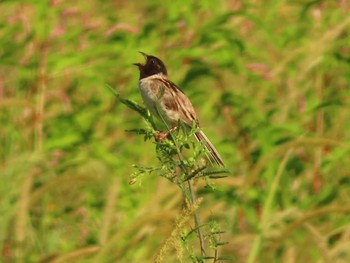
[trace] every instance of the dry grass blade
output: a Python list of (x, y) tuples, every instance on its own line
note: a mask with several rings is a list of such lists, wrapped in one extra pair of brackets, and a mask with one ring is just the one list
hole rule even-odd
[(27, 236), (28, 230), (27, 228), (29, 219), (30, 201), (31, 194), (33, 182), (34, 177), (37, 172), (35, 168), (28, 174), (22, 186), (18, 203), (17, 213), (15, 219), (15, 236), (16, 248), (15, 253), (16, 257), (21, 263), (25, 258), (24, 250), (25, 246), (25, 241)]
[(99, 236), (99, 245), (103, 245), (107, 242), (109, 233), (110, 233), (110, 228), (115, 210), (115, 204), (119, 193), (120, 187), (120, 182), (119, 178), (114, 180), (109, 189), (108, 195), (106, 197), (106, 203), (104, 211), (104, 217), (103, 215), (102, 225)]

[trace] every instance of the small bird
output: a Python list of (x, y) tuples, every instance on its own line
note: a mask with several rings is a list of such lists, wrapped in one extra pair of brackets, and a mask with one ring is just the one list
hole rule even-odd
[(176, 129), (179, 121), (190, 127), (192, 126), (193, 121), (199, 130), (195, 134), (196, 139), (204, 144), (213, 159), (219, 166), (224, 167), (223, 161), (220, 155), (213, 145), (200, 128), (197, 115), (191, 102), (181, 89), (168, 79), (167, 69), (164, 64), (159, 58), (140, 52), (146, 59), (145, 64), (137, 63), (133, 64), (139, 68), (140, 76), (138, 87), (144, 102), (151, 114), (164, 121), (169, 127), (173, 127), (169, 131), (165, 132), (163, 138), (164, 138), (172, 131)]

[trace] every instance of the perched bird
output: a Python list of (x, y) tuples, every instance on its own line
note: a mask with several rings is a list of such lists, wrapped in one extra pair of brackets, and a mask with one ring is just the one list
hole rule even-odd
[[(191, 127), (194, 121), (197, 128), (200, 128), (196, 113), (191, 102), (181, 89), (168, 79), (167, 70), (163, 62), (159, 58), (140, 52), (146, 58), (146, 62), (144, 64), (138, 63), (134, 63), (139, 69), (140, 77), (138, 86), (145, 105), (153, 115), (164, 121), (172, 129), (166, 132), (164, 138), (171, 131), (175, 129), (179, 121)], [(220, 155), (213, 145), (206, 136), (203, 131), (199, 130), (195, 134), (196, 139), (204, 144), (214, 161), (220, 166), (224, 167), (223, 161)]]

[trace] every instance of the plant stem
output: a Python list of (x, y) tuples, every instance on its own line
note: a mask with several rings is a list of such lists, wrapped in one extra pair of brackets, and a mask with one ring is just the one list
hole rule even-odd
[(39, 70), (39, 90), (38, 99), (36, 107), (36, 111), (35, 132), (35, 151), (41, 151), (42, 147), (43, 139), (43, 127), (45, 100), (45, 95), (47, 83), (46, 66), (47, 68), (47, 60), (49, 45), (49, 40), (42, 42), (42, 46)]
[[(205, 248), (205, 244), (203, 234), (201, 230), (201, 226), (200, 219), (197, 213), (197, 211), (194, 211), (194, 216), (195, 228), (199, 239), (201, 254), (202, 258), (206, 255)], [(182, 187), (185, 198), (189, 201), (191, 205), (195, 204), (196, 202), (196, 198), (192, 185), (192, 179), (191, 179), (187, 181), (188, 185), (189, 196), (186, 192), (184, 187)], [(188, 172), (186, 168), (183, 163), (183, 157), (176, 142), (171, 133), (170, 133), (173, 141), (176, 147), (177, 153), (179, 157), (181, 163), (180, 167), (181, 169), (187, 177), (189, 176)]]
[[(201, 230), (201, 226), (200, 219), (197, 213), (197, 211), (194, 211), (194, 216), (195, 228), (199, 239), (201, 254), (202, 258), (206, 255), (205, 248), (205, 244), (203, 234)], [(192, 179), (191, 179), (187, 181), (188, 185), (189, 196), (186, 192), (184, 187), (180, 187), (183, 191), (185, 197), (190, 203), (192, 205), (196, 203), (196, 198), (192, 185)], [(178, 156), (180, 160), (180, 168), (188, 178), (189, 174), (186, 168), (183, 163), (183, 159), (184, 159), (178, 146), (175, 139), (172, 134), (171, 132), (170, 134), (173, 142), (174, 142)]]
[[(203, 234), (201, 230), (201, 226), (200, 219), (196, 211), (194, 211), (194, 216), (195, 226), (198, 236), (200, 244), (201, 251), (201, 255), (203, 258), (206, 254), (205, 250), (205, 246)], [(192, 180), (188, 180), (188, 188), (190, 193), (191, 203), (194, 204), (196, 203), (196, 198), (195, 194), (193, 190), (192, 184)]]
[[(202, 258), (206, 255), (205, 248), (205, 244), (203, 234), (201, 230), (201, 225), (199, 217), (196, 210), (195, 212), (194, 210), (194, 217), (195, 227), (198, 237), (200, 245), (201, 254)], [(191, 205), (195, 205), (196, 199), (193, 189), (192, 184), (192, 179), (191, 179), (187, 181), (188, 185), (189, 196), (186, 192), (186, 187), (180, 186), (184, 183), (182, 183), (179, 185), (182, 190), (185, 197), (190, 203)], [(173, 132), (170, 132), (170, 136), (176, 148), (176, 151), (178, 156), (180, 160), (180, 168), (183, 172), (185, 174), (186, 178), (190, 176), (184, 164), (184, 158), (181, 153), (180, 149), (172, 133)], [(167, 123), (164, 119), (159, 106), (159, 100), (156, 104), (156, 109), (158, 113), (158, 114), (169, 131), (170, 131), (170, 128)], [(159, 98), (163, 95), (164, 91), (163, 89), (161, 92), (160, 90)], [(200, 261), (203, 262), (203, 260)]]
[[(197, 211), (194, 211), (194, 215), (195, 229), (196, 229), (199, 240), (200, 245), (201, 255), (203, 258), (206, 254), (205, 249), (205, 244), (203, 234), (201, 230), (201, 226), (200, 219), (197, 213)], [(192, 179), (191, 179), (187, 181), (188, 185), (189, 196), (188, 194), (187, 196), (185, 191), (184, 195), (191, 204), (192, 205), (196, 203), (196, 198), (192, 185)], [(171, 134), (171, 138), (172, 138), (177, 150), (178, 155), (180, 159), (181, 164), (180, 166), (182, 170), (185, 174), (187, 178), (189, 176), (188, 172), (186, 168), (183, 164), (183, 157), (176, 142), (175, 141), (172, 135)]]

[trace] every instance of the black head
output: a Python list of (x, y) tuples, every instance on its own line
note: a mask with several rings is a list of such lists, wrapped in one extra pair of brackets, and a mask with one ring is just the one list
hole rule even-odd
[(140, 79), (142, 79), (148, 77), (152, 75), (159, 74), (167, 75), (167, 71), (165, 66), (163, 62), (158, 58), (154, 56), (148, 55), (142, 52), (140, 52), (146, 59), (146, 60), (145, 64), (138, 63), (134, 63), (134, 65), (138, 66), (140, 73)]

